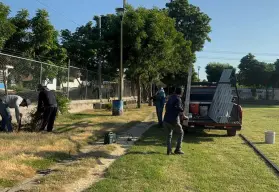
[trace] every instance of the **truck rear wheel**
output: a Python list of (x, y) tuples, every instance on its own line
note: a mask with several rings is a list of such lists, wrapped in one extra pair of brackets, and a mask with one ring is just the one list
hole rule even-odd
[(236, 136), (236, 129), (228, 129), (227, 131), (227, 135), (231, 137)]

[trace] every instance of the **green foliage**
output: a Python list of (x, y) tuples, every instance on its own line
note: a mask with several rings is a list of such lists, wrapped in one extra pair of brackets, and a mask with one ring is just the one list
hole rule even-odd
[(0, 48), (1, 50), (5, 43), (9, 38), (15, 31), (15, 27), (10, 21), (8, 18), (10, 11), (9, 7), (4, 5), (1, 1), (0, 4)]
[(105, 107), (106, 110), (111, 111), (112, 109), (112, 103), (108, 103), (110, 104), (106, 104)]
[(56, 97), (58, 105), (58, 109), (62, 115), (69, 113), (69, 109), (70, 101), (64, 94), (57, 92), (56, 93)]
[(185, 39), (191, 42), (191, 49), (194, 54), (197, 51), (201, 51), (206, 41), (210, 41), (210, 38), (208, 34), (211, 32), (210, 22), (211, 20), (209, 16), (201, 11), (200, 8), (189, 3), (188, 0), (174, 0), (169, 3), (166, 4), (167, 10), (170, 17), (175, 19), (176, 23), (176, 28), (178, 31), (183, 33)]
[(249, 54), (243, 57), (240, 62), (239, 67), (238, 65), (240, 72), (239, 70), (238, 79), (240, 83), (240, 84), (248, 86), (262, 87), (275, 86), (276, 82), (278, 82), (276, 77), (276, 61), (275, 64), (270, 64), (263, 62), (258, 61), (255, 57), (255, 56), (250, 53)]
[(42, 119), (42, 113), (37, 112), (37, 108), (35, 108), (29, 112), (28, 115), (29, 121), (27, 122), (29, 122), (26, 126), (29, 130), (33, 132), (35, 131), (39, 131), (41, 125)]
[(224, 69), (233, 69), (233, 73), (235, 73), (236, 69), (232, 66), (230, 64), (226, 64), (213, 62), (214, 63), (210, 63), (206, 66), (205, 70), (206, 69), (207, 78), (209, 82), (219, 82), (221, 76)]
[(29, 17), (29, 12), (25, 9), (21, 9), (23, 10), (18, 11), (16, 15), (10, 19), (11, 23), (15, 26), (15, 31), (12, 35), (6, 42), (4, 48), (5, 49), (7, 49), (9, 51), (13, 51), (23, 53), (23, 56), (29, 56), (31, 51), (31, 45), (29, 41), (30, 38), (32, 34), (28, 29), (30, 28), (30, 21), (28, 17)]
[(12, 87), (11, 85), (11, 89), (15, 91), (17, 93), (24, 91), (26, 89), (24, 87), (20, 85), (16, 85), (16, 87), (14, 84)]
[[(55, 66), (66, 67), (67, 65), (67, 51), (59, 44), (58, 37), (58, 33), (50, 22), (48, 12), (42, 9), (38, 9), (35, 16), (29, 19), (29, 14), (27, 10), (23, 9), (24, 10), (19, 11), (15, 16), (10, 18), (10, 22), (15, 26), (15, 32), (11, 34), (10, 38), (6, 41), (3, 52), (11, 53), (15, 53), (20, 55), (26, 57), (46, 62)], [(41, 66), (37, 63), (15, 59), (10, 58), (5, 62), (15, 67), (11, 72), (11, 76), (15, 78), (16, 83), (18, 84), (22, 82), (22, 76), (32, 76), (32, 80), (26, 83), (26, 87), (34, 89), (35, 88), (40, 79), (40, 75), (39, 71)], [(46, 65), (42, 65), (42, 80), (47, 81), (51, 80), (57, 77), (61, 82), (66, 80), (61, 78), (66, 77), (64, 69)]]

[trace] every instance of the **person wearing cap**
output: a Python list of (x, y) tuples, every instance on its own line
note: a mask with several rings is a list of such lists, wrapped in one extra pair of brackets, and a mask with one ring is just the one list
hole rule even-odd
[(57, 102), (56, 97), (54, 92), (49, 90), (46, 86), (42, 86), (40, 83), (37, 88), (40, 93), (39, 92), (38, 105), (37, 112), (40, 113), (42, 112), (43, 114), (43, 120), (40, 129), (40, 131), (43, 131), (47, 126), (47, 131), (50, 132), (52, 132), (58, 109), (57, 106)]
[(168, 130), (167, 145), (167, 155), (169, 155), (173, 154), (171, 145), (172, 141), (173, 131), (176, 130), (179, 134), (179, 136), (177, 140), (176, 148), (174, 152), (174, 154), (184, 154), (184, 153), (181, 149), (184, 133), (182, 126), (180, 122), (180, 117), (181, 117), (185, 120), (189, 118), (183, 114), (183, 110), (181, 98), (182, 94), (182, 88), (176, 88), (175, 93), (169, 97), (169, 98), (166, 105), (166, 110), (164, 118), (164, 127)]
[(159, 126), (162, 126), (163, 124), (163, 111), (165, 103), (165, 99), (166, 97), (163, 87), (161, 87), (159, 91), (158, 91), (154, 97), (156, 109), (157, 119), (158, 117)]
[[(20, 130), (21, 123), (22, 113), (20, 113), (20, 107), (28, 107), (31, 103), (32, 102), (28, 99), (23, 98), (17, 95), (8, 95), (1, 98), (1, 102), (4, 104), (6, 104), (6, 106), (10, 108), (14, 108), (15, 110), (15, 116)], [(2, 119), (6, 119), (6, 120), (10, 117), (6, 116), (5, 115), (5, 113), (1, 113)], [(0, 107), (2, 107), (1, 111), (7, 109), (3, 109), (5, 108), (5, 105), (0, 105)], [(12, 127), (8, 128), (8, 131), (12, 131)], [(6, 114), (6, 115), (10, 115), (8, 114)], [(4, 115), (4, 118), (3, 117)]]

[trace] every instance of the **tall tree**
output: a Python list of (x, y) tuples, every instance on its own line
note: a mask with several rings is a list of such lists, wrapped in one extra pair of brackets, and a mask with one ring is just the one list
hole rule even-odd
[(17, 53), (21, 55), (26, 57), (30, 56), (30, 50), (31, 46), (30, 42), (31, 32), (30, 30), (29, 32), (30, 26), (29, 14), (27, 10), (23, 9), (24, 10), (18, 11), (16, 15), (10, 19), (11, 23), (15, 26), (15, 33), (7, 40), (5, 44), (4, 51), (13, 53)]
[(219, 81), (221, 76), (224, 69), (233, 69), (233, 73), (235, 73), (236, 69), (232, 66), (230, 64), (226, 64), (215, 62), (211, 62), (213, 63), (210, 63), (205, 67), (207, 76), (207, 80), (210, 82), (217, 82)]
[[(59, 45), (58, 37), (58, 33), (50, 22), (48, 12), (45, 10), (41, 10), (39, 9), (36, 14), (33, 18), (29, 19), (29, 15), (27, 10), (22, 10), (18, 12), (15, 16), (11, 18), (11, 22), (16, 26), (16, 31), (8, 40), (5, 45), (5, 50), (10, 53), (10, 51), (21, 54), (22, 56), (46, 62), (53, 65), (64, 67), (67, 65), (66, 61), (67, 57), (66, 50)], [(23, 77), (32, 76), (31, 80), (29, 82), (25, 82), (27, 87), (34, 89), (41, 80), (46, 81), (51, 80), (55, 78), (59, 78), (58, 74), (63, 73), (65, 78), (67, 76), (64, 69), (59, 68), (48, 65), (42, 65), (33, 62), (22, 60), (9, 58), (8, 63), (15, 67), (11, 72), (11, 76), (13, 76), (17, 83), (21, 83), (23, 78)]]
[(10, 12), (10, 11), (9, 7), (5, 5), (1, 2), (0, 3), (0, 49), (2, 49), (5, 43), (9, 38), (15, 31), (15, 27), (14, 26), (11, 22), (8, 17)]
[(203, 48), (204, 44), (206, 41), (210, 41), (210, 38), (208, 34), (211, 32), (210, 22), (211, 20), (209, 16), (201, 11), (200, 8), (189, 3), (188, 0), (172, 0), (171, 2), (166, 4), (167, 10), (169, 14), (170, 17), (175, 19), (176, 21), (176, 29), (184, 34), (185, 39), (192, 42), (192, 44), (191, 49), (194, 54), (197, 51), (201, 51)]
[(124, 25), (125, 37), (131, 41), (125, 41), (125, 47), (129, 49), (128, 53), (129, 53), (126, 63), (128, 70), (136, 80), (137, 84), (139, 101), (138, 105), (140, 108), (140, 100), (141, 96), (140, 91), (140, 81), (144, 79), (145, 76), (149, 83), (163, 74), (177, 70), (180, 66), (181, 62), (177, 62), (173, 61), (173, 55), (184, 51), (183, 55), (178, 55), (180, 56), (177, 60), (187, 55), (187, 60), (193, 59), (193, 56), (190, 50), (190, 44), (184, 40), (182, 34), (176, 31), (174, 21), (163, 12), (157, 9), (153, 9), (149, 10), (144, 8), (139, 8), (137, 9), (129, 9), (126, 14), (124, 21)]
[(238, 78), (240, 82), (242, 85), (251, 86), (262, 87), (266, 87), (271, 85), (271, 80), (273, 72), (274, 74), (275, 68), (274, 64), (266, 64), (268, 63), (258, 61), (255, 57), (255, 56), (250, 53), (249, 54), (243, 57), (240, 62), (239, 67), (238, 65), (240, 72), (239, 70)]

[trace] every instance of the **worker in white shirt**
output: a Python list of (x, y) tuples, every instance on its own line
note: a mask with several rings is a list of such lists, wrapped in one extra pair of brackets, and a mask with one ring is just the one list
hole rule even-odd
[[(1, 101), (5, 104), (10, 108), (14, 108), (15, 110), (15, 114), (17, 122), (19, 127), (18, 127), (20, 130), (22, 114), (20, 112), (20, 107), (28, 107), (31, 103), (32, 102), (28, 99), (25, 99), (17, 95), (8, 95), (1, 98)], [(3, 117), (3, 113), (2, 115), (1, 113), (2, 119), (7, 119), (7, 117)], [(10, 132), (12, 132), (12, 130), (7, 130)], [(6, 128), (1, 128), (4, 129)], [(1, 108), (1, 104), (0, 106)]]

